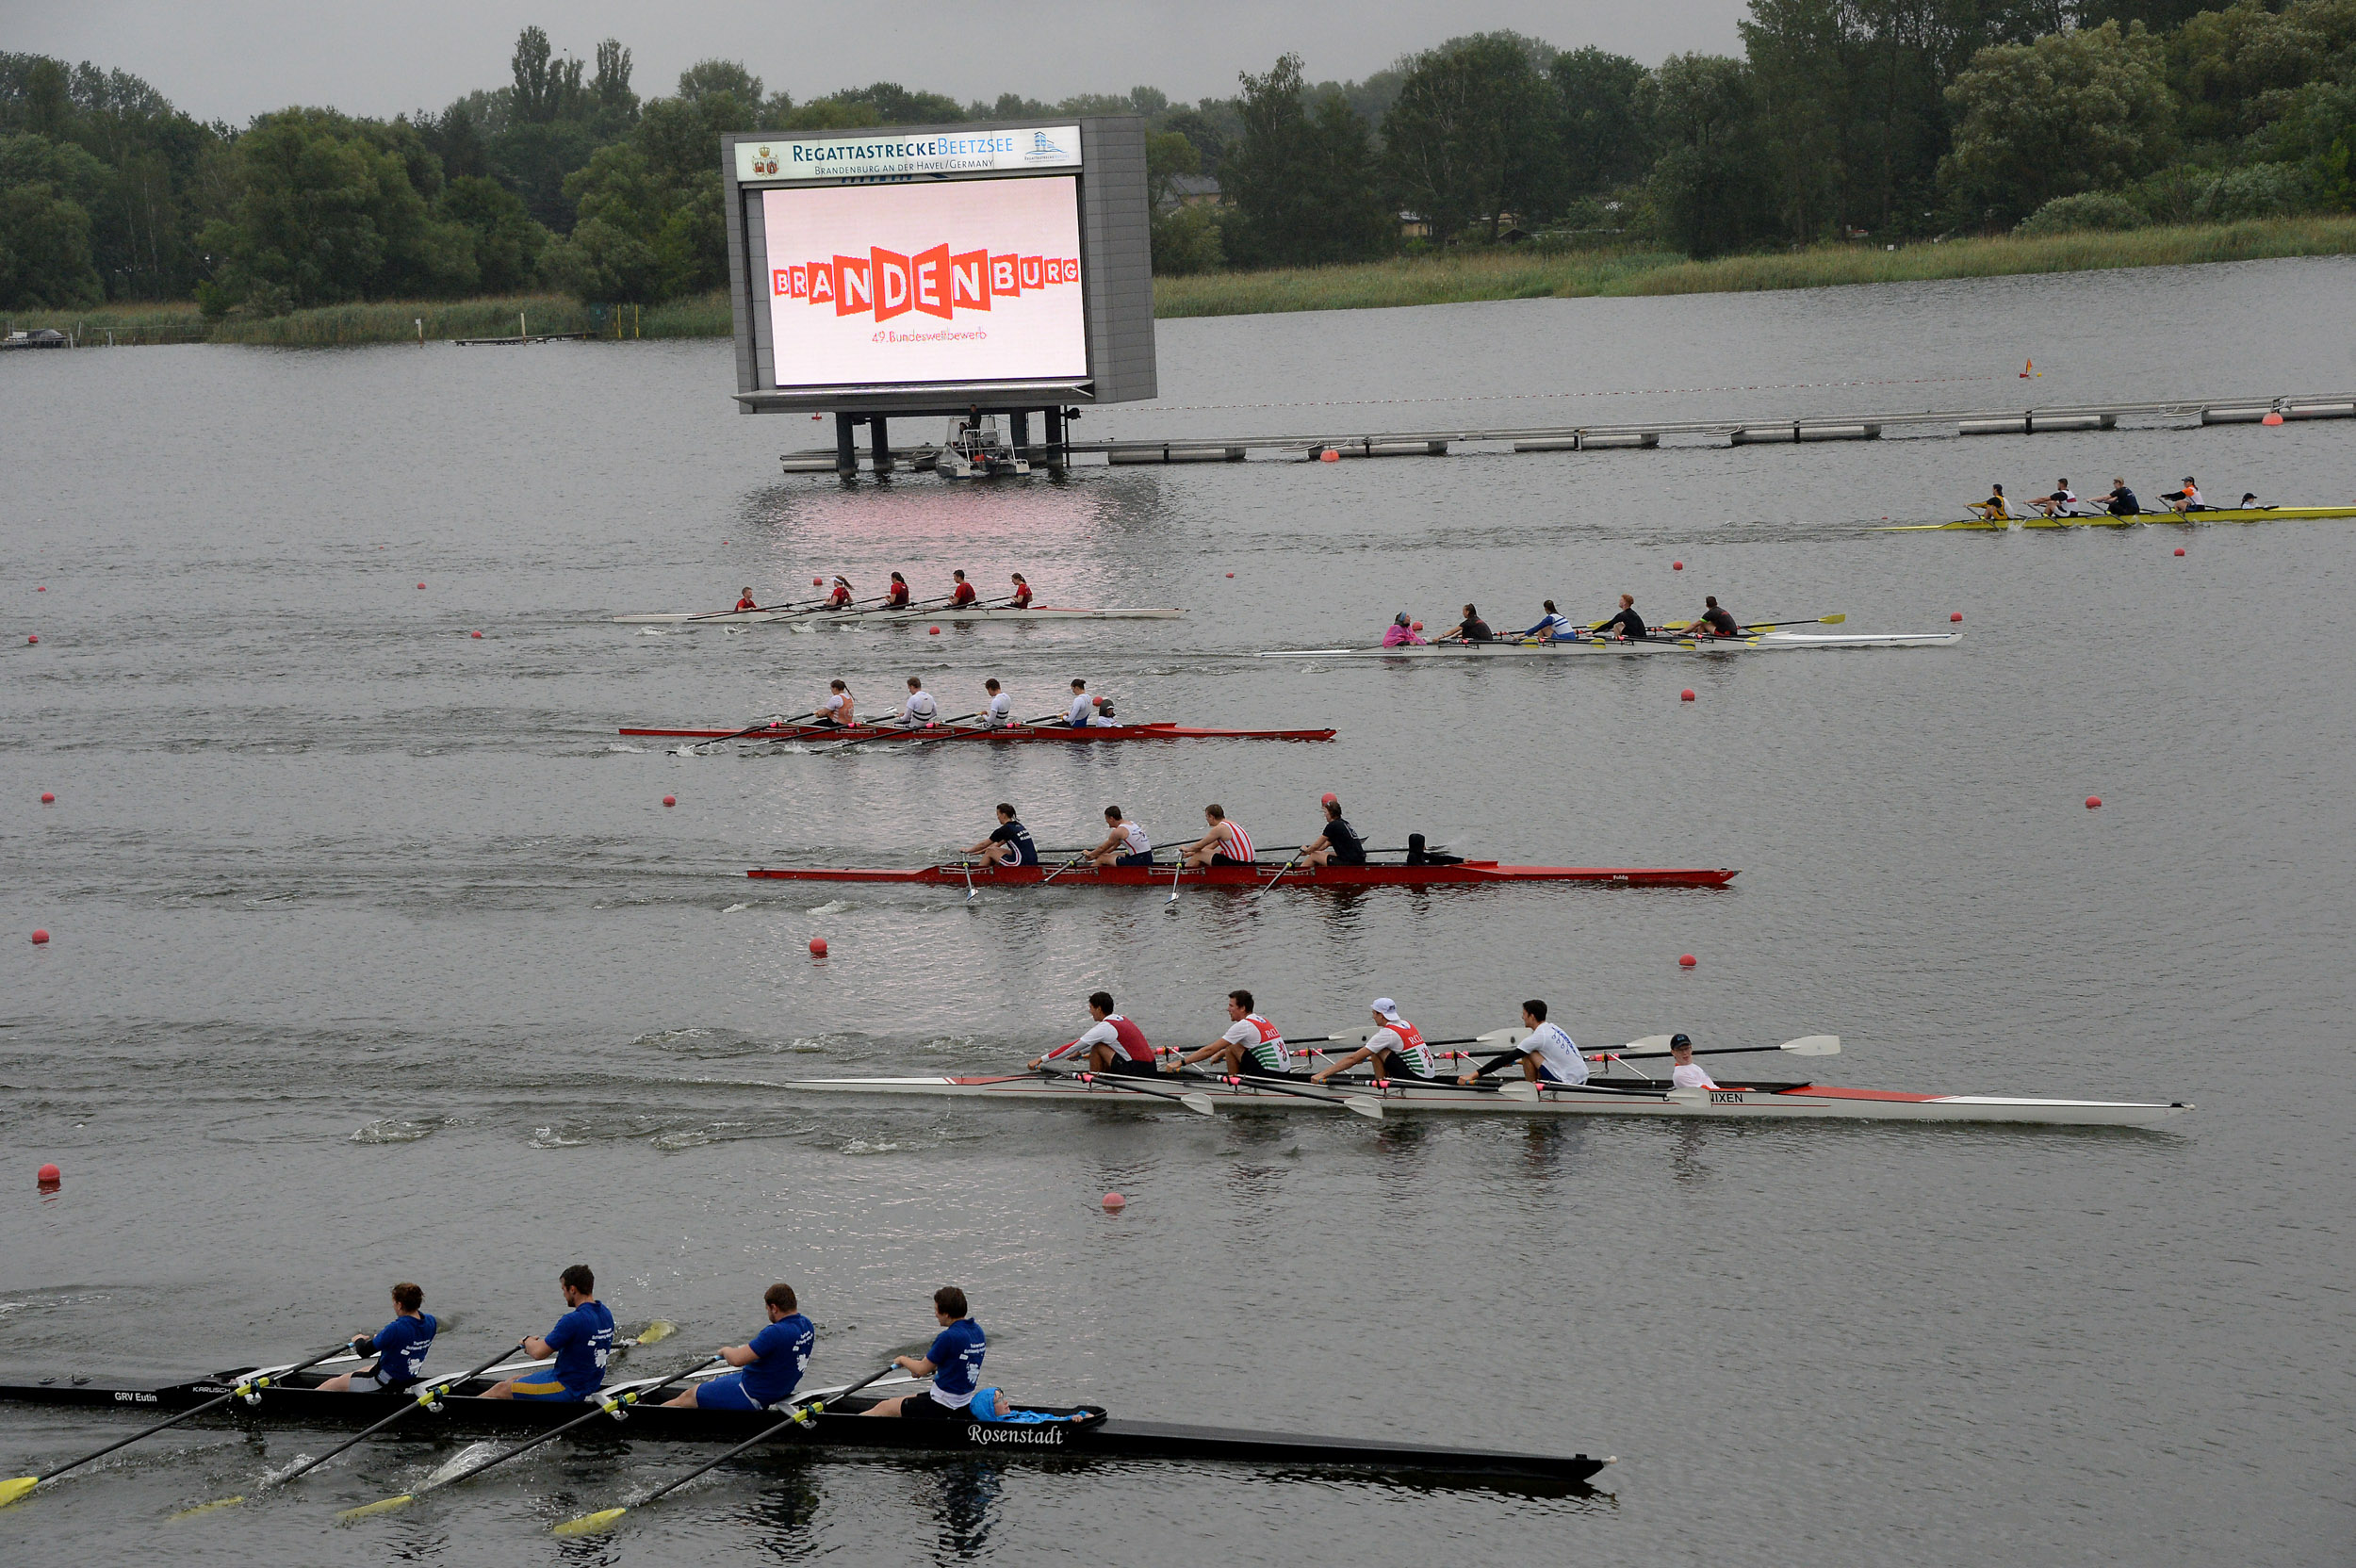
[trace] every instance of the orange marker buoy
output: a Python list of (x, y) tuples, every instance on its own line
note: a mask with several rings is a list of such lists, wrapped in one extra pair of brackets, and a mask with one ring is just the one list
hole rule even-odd
[(36, 945), (46, 945), (50, 940), (50, 935), (46, 929), (35, 929), (31, 935), (31, 942)]
[(1697, 958), (1693, 954), (1687, 954), (1680, 956), (1678, 962), (1680, 967), (1689, 968), (1697, 967)]
[(1696, 700), (1695, 691), (1689, 688), (1683, 690), (1680, 694), (1680, 700), (1684, 702), (1693, 702)]
[(2181, 547), (2177, 547), (2174, 551), (2175, 556), (2182, 557), (2185, 555), (2185, 549)]
[(812, 938), (809, 944), (809, 951), (813, 957), (825, 957), (828, 951), (828, 945), (824, 938)]
[(1319, 460), (1326, 463), (1335, 463), (1339, 461), (1339, 452), (1328, 447), (1321, 451)]
[(1963, 614), (1959, 612), (1951, 612), (1951, 623), (1960, 623), (1963, 619)]
[(1108, 1191), (1102, 1199), (1102, 1206), (1108, 1211), (1115, 1211), (1124, 1208), (1127, 1200), (1123, 1195), (1117, 1191)]
[(2279, 426), (2283, 423), (2283, 418), (2279, 411), (2270, 410), (2262, 417), (2261, 424), (2266, 426)]
[(2086, 808), (2091, 809), (2099, 808), (2102, 803), (2099, 796), (2089, 795), (2085, 802)]

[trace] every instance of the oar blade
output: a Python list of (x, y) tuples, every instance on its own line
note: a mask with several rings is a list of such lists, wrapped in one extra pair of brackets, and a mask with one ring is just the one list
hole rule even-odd
[(34, 1490), (38, 1483), (39, 1477), (25, 1476), (0, 1481), (0, 1507), (4, 1507), (20, 1499)]
[(1207, 1096), (1198, 1092), (1190, 1092), (1180, 1098), (1178, 1102), (1189, 1110), (1207, 1117), (1216, 1115), (1216, 1105)]
[(1837, 625), (1845, 623), (1845, 613), (1833, 613), (1820, 617), (1819, 624)]
[(1813, 1056), (1838, 1054), (1841, 1051), (1841, 1040), (1839, 1037), (1825, 1035), (1806, 1037), (1785, 1042), (1777, 1049), (1794, 1054)]
[(649, 1322), (635, 1337), (636, 1343), (642, 1346), (657, 1343), (675, 1334), (678, 1331), (677, 1325), (669, 1320), (657, 1319)]
[(1510, 1045), (1517, 1045), (1530, 1037), (1530, 1031), (1517, 1026), (1485, 1033), (1476, 1037), (1476, 1043), (1493, 1043)]
[(551, 1534), (565, 1538), (580, 1537), (602, 1532), (610, 1528), (630, 1511), (626, 1508), (618, 1507), (599, 1511), (568, 1520), (552, 1527)]
[(1624, 1051), (1636, 1051), (1652, 1052), (1665, 1050), (1671, 1045), (1672, 1037), (1668, 1035), (1650, 1035), (1629, 1042), (1620, 1049)]
[(1352, 1096), (1342, 1100), (1341, 1104), (1350, 1111), (1370, 1119), (1383, 1119), (1385, 1115), (1383, 1106), (1378, 1102), (1364, 1097)]
[(347, 1525), (367, 1517), (396, 1511), (416, 1500), (415, 1494), (403, 1494), (339, 1511), (335, 1516), (336, 1523)]
[(1503, 1098), (1520, 1101), (1535, 1101), (1542, 1097), (1538, 1086), (1525, 1079), (1507, 1082), (1499, 1086), (1497, 1092)]
[(242, 1494), (200, 1504), (177, 1511), (168, 1516), (172, 1522), (188, 1519), (241, 1505), (247, 1500)]

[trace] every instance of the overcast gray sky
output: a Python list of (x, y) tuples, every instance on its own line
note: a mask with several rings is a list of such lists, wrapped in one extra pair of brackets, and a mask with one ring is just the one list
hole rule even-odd
[(801, 0), (674, 0), (661, 8), (602, 0), (0, 0), (0, 47), (122, 68), (144, 77), (195, 118), (241, 123), (254, 114), (303, 102), (383, 117), (506, 83), (514, 36), (528, 23), (545, 26), (558, 49), (590, 59), (597, 40), (615, 36), (634, 52), (634, 85), (643, 96), (670, 92), (682, 67), (705, 57), (741, 59), (768, 83), (800, 98), (883, 79), (971, 100), (1010, 90), (1044, 100), (1150, 83), (1182, 100), (1233, 93), (1238, 70), (1260, 71), (1287, 49), (1301, 55), (1311, 79), (1361, 77), (1405, 53), (1462, 33), (1509, 27), (1568, 48), (1593, 43), (1651, 63), (1681, 50), (1735, 51), (1743, 0), (1685, 0), (1636, 5), (1591, 0), (1390, 0), (1383, 3), (1102, 0), (1069, 6), (813, 4)]

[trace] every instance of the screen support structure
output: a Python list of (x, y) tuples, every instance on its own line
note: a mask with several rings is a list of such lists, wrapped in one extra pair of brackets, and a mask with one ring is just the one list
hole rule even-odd
[[(1061, 474), (1069, 466), (1068, 421), (1079, 417), (1079, 409), (1055, 407), (1042, 409), (973, 407), (971, 411), (991, 416), (1006, 415), (1010, 424), (1010, 445), (1024, 457), (1055, 473)], [(859, 471), (858, 430), (862, 424), (869, 428), (869, 458), (874, 474), (882, 475), (894, 472), (899, 466), (889, 442), (889, 421), (894, 417), (938, 417), (941, 410), (905, 410), (860, 413), (835, 412), (835, 466), (841, 477), (851, 478)], [(1034, 411), (1041, 415), (1043, 440), (1035, 444), (1031, 438), (1030, 416)]]

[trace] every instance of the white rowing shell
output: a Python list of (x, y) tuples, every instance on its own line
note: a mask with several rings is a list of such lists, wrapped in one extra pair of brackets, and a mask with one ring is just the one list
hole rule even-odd
[(1960, 642), (1962, 633), (1827, 634), (1773, 632), (1743, 638), (1702, 641), (1656, 639), (1636, 642), (1584, 640), (1574, 642), (1499, 642), (1482, 645), (1434, 645), (1388, 648), (1270, 649), (1254, 657), (1374, 660), (1388, 659), (1489, 659), (1521, 657), (1554, 658), (1606, 654), (1708, 654), (1817, 648), (1881, 648), (1945, 645)]

